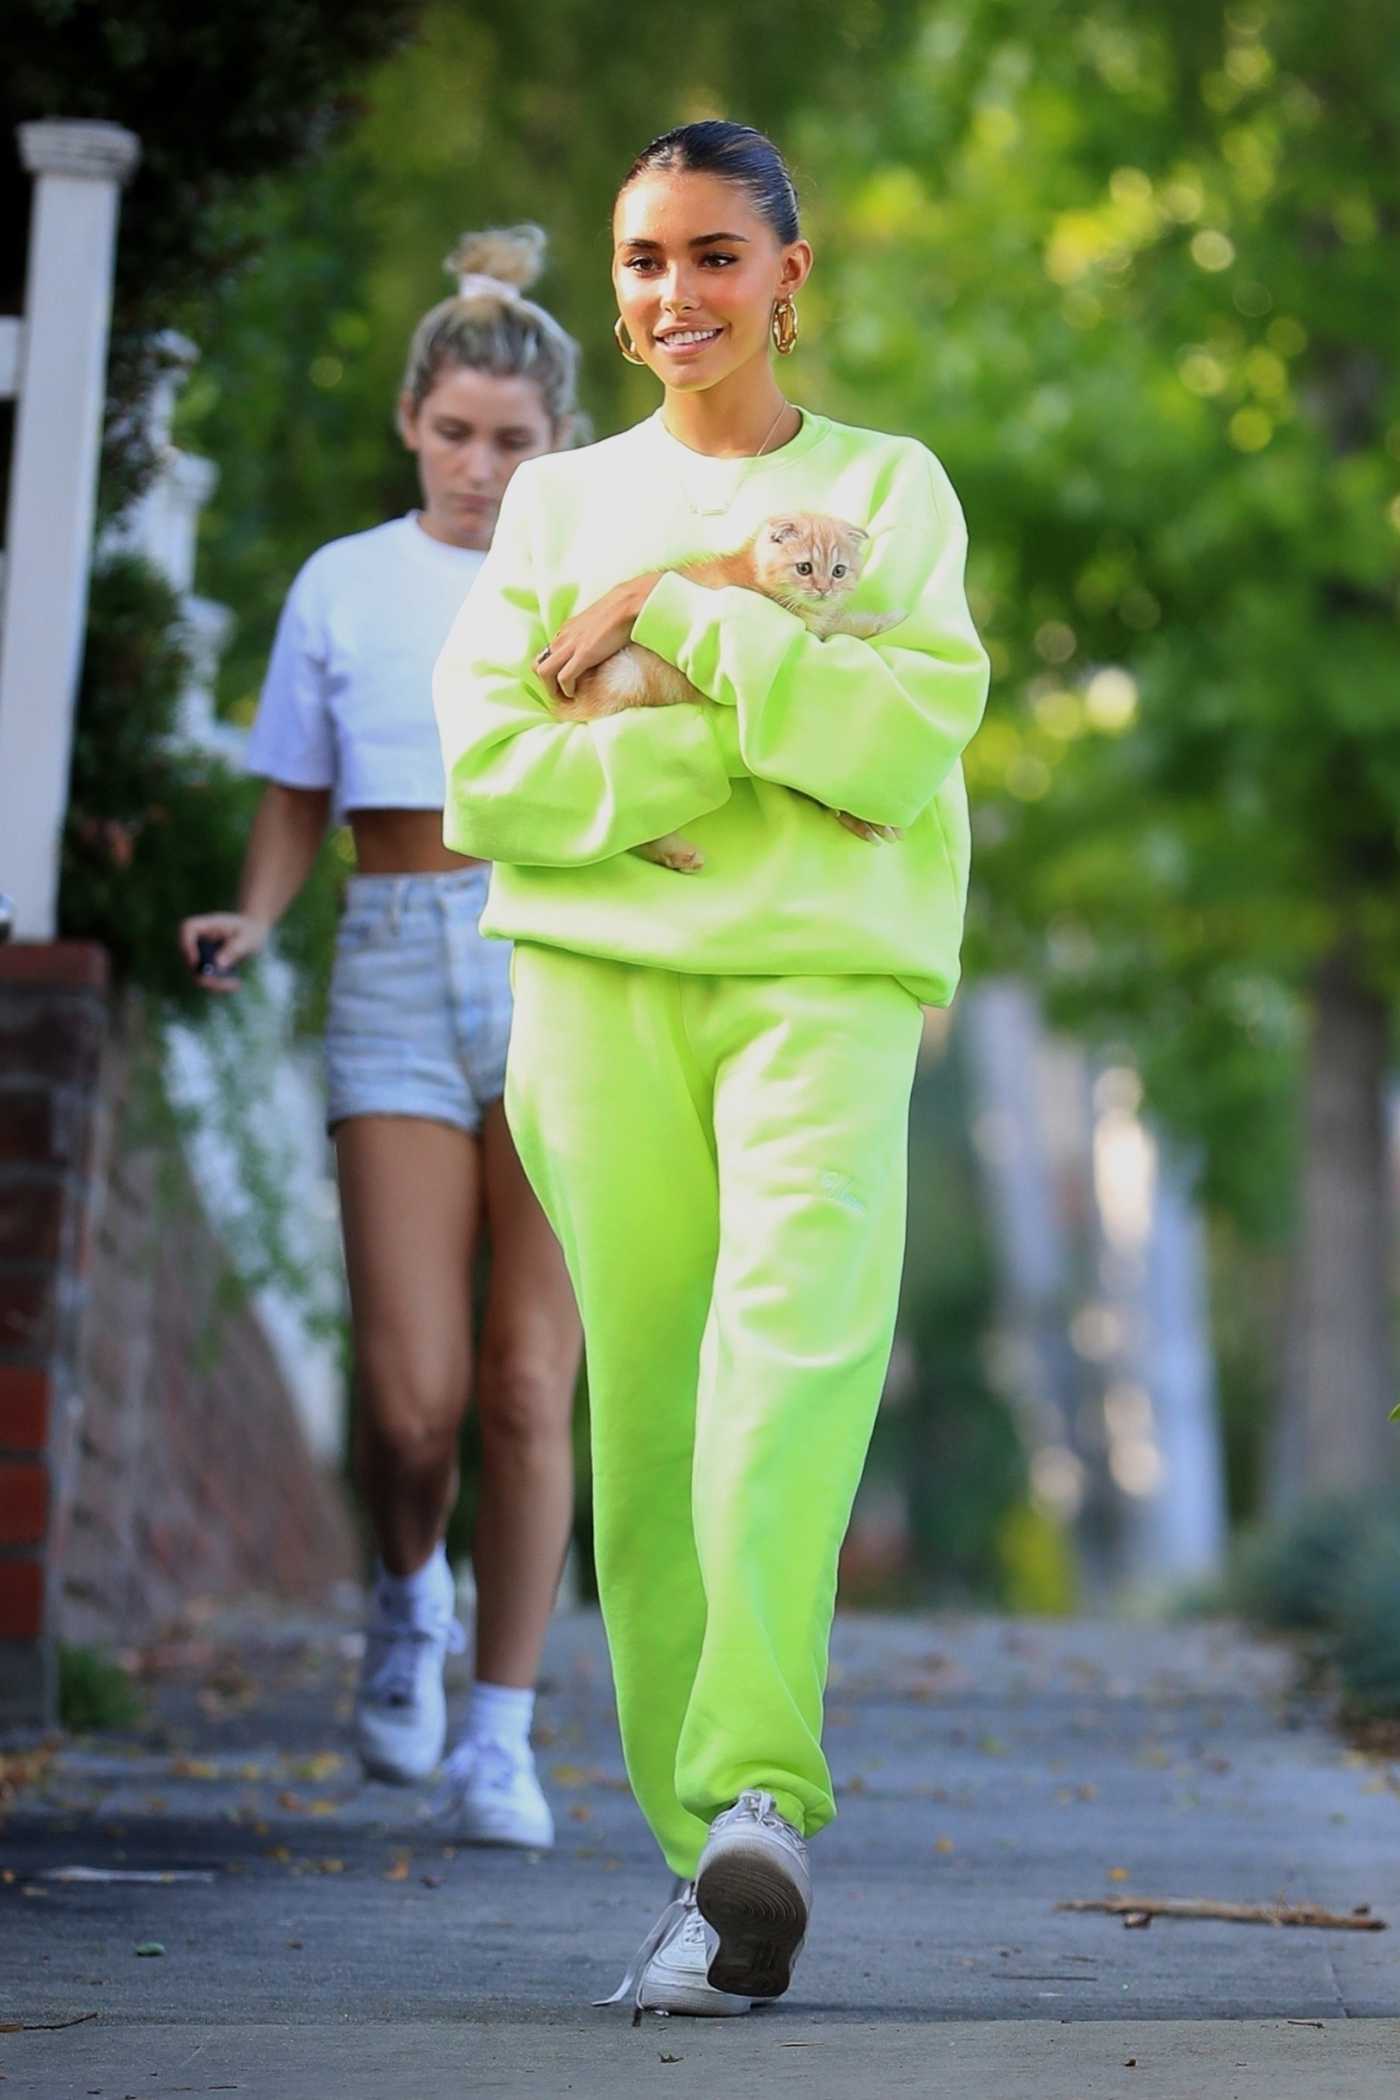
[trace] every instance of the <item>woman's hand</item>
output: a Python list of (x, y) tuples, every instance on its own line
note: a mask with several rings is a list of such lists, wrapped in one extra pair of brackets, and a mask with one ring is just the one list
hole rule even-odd
[[(266, 922), (246, 914), (225, 912), (198, 915), (185, 919), (179, 927), (179, 945), (191, 972), (197, 972), (199, 963), (198, 942), (201, 937), (216, 939), (221, 943), (213, 960), (218, 971), (232, 971), (238, 963), (260, 952), (268, 939), (270, 928)], [(201, 975), (196, 980), (204, 990), (223, 993), (237, 990), (241, 981), (234, 975)]]
[(534, 670), (558, 703), (566, 707), (573, 698), (577, 682), (585, 673), (618, 652), (631, 640), (632, 628), (661, 572), (650, 572), (614, 588), (588, 608), (568, 620), (544, 651), (535, 659)]

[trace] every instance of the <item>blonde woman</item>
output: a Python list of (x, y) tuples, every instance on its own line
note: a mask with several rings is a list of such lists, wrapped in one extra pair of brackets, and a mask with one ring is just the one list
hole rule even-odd
[[(268, 778), (247, 849), (237, 911), (187, 918), (179, 937), (193, 967), (201, 937), (217, 942), (208, 989), (231, 991), (309, 875), (333, 808), (352, 829), (357, 863), (338, 937), (326, 1047), (329, 1125), (334, 1137), (350, 1291), (357, 1396), (355, 1472), (379, 1552), (373, 1612), (355, 1710), (356, 1742), (369, 1775), (406, 1784), (437, 1768), (445, 1742), (444, 1659), (463, 1644), (442, 1536), (457, 1492), (458, 1430), (473, 1393), (482, 1431), (483, 1470), (473, 1555), (478, 1600), (474, 1688), (464, 1736), (444, 1767), (444, 1802), (463, 1838), (542, 1847), (554, 1834), (529, 1747), (535, 1677), (568, 1537), (572, 1504), (570, 1404), (581, 1345), (577, 1317), (559, 1248), (522, 1171), (501, 1107), (511, 1008), (505, 948), (478, 935), (489, 866), (443, 845), (444, 778), (430, 695), (433, 661), (485, 558), (504, 491), (519, 464), (568, 443), (574, 410), (577, 345), (524, 291), (542, 261), (543, 235), (527, 228), (466, 237), (450, 261), (459, 289), (422, 318), (413, 336), (397, 408), (400, 436), (417, 461), (421, 508), (319, 549), (298, 574), (284, 609), (248, 753), (250, 769)], [(490, 1286), (479, 1338), (472, 1333), (472, 1272), (482, 1234), (490, 1240)]]

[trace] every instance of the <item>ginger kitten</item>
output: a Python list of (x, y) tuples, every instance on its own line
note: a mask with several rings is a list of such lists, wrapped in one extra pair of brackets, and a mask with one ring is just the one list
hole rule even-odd
[[(818, 513), (798, 513), (769, 518), (740, 549), (726, 555), (702, 558), (678, 567), (677, 574), (712, 590), (734, 585), (755, 591), (795, 614), (820, 640), (841, 633), (869, 640), (897, 626), (907, 616), (903, 611), (880, 614), (852, 610), (847, 603), (860, 577), (869, 537), (864, 530), (838, 518)], [(645, 647), (631, 643), (580, 678), (572, 700), (561, 700), (560, 707), (570, 720), (592, 720), (631, 708), (708, 701), (678, 669)], [(633, 849), (644, 857), (679, 872), (695, 872), (704, 864), (702, 854), (675, 834)], [(876, 827), (840, 811), (834, 813), (847, 828), (872, 842), (899, 835), (890, 827)]]

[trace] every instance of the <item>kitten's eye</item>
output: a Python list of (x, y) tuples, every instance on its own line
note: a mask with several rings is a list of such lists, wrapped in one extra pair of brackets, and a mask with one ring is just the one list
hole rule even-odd
[(808, 576), (813, 573), (813, 564), (809, 561), (801, 561), (796, 564), (796, 571), (799, 575)]
[(832, 574), (833, 578), (839, 578), (847, 573), (846, 565), (842, 564), (835, 564), (832, 569)]

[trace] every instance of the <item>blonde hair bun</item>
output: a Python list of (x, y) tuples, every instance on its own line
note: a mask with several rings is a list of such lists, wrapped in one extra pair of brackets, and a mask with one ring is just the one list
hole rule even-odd
[(445, 269), (459, 280), (459, 296), (477, 296), (492, 286), (523, 291), (536, 281), (543, 270), (547, 251), (547, 237), (538, 225), (527, 223), (508, 229), (491, 229), (464, 234), (443, 264)]
[(442, 299), (421, 317), (413, 332), (400, 391), (401, 415), (413, 418), (444, 372), (460, 368), (504, 378), (527, 378), (538, 387), (543, 404), (557, 433), (569, 423), (575, 411), (579, 348), (554, 317), (528, 297), (526, 289), (544, 267), (547, 237), (538, 225), (526, 224), (511, 228), (471, 232), (462, 237), (445, 263), (457, 282), (454, 294)]

